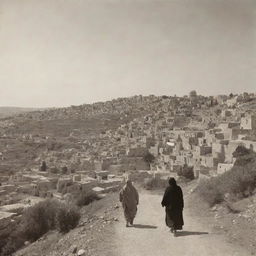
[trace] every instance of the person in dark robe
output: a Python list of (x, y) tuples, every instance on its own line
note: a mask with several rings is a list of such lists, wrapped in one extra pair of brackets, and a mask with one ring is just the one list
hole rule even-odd
[(173, 235), (176, 236), (176, 231), (178, 230), (182, 230), (183, 224), (184, 226), (183, 215), (184, 202), (183, 199), (183, 193), (181, 187), (176, 184), (176, 180), (174, 178), (170, 178), (169, 181), (169, 185), (166, 189), (161, 203), (163, 208), (164, 207), (165, 207), (166, 215), (165, 222), (166, 220), (166, 225), (169, 227), (171, 232), (175, 234)]
[(136, 189), (133, 185), (131, 181), (131, 180), (128, 179), (125, 186), (124, 186), (120, 192), (119, 197), (120, 201), (122, 204), (126, 221), (126, 227), (133, 226), (133, 222), (137, 212), (137, 206), (139, 203), (139, 195)]

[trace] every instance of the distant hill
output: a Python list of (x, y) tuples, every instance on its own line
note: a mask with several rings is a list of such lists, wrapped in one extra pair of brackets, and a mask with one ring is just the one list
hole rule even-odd
[(22, 113), (27, 112), (35, 111), (39, 110), (43, 110), (42, 109), (36, 108), (29, 108), (13, 107), (0, 107), (0, 118), (3, 118), (11, 116)]

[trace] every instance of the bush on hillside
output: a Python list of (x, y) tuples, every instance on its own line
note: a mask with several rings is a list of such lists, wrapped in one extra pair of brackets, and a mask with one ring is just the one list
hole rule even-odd
[(43, 172), (45, 172), (47, 170), (47, 166), (45, 161), (43, 161), (40, 167), (40, 171)]
[(150, 164), (154, 162), (155, 158), (155, 156), (149, 152), (147, 152), (143, 157), (144, 161)]
[(79, 221), (80, 217), (79, 211), (74, 207), (68, 206), (64, 207), (59, 208), (56, 214), (56, 226), (59, 231), (63, 233), (65, 233), (72, 229), (76, 227)]
[(87, 192), (89, 193), (84, 193), (78, 196), (78, 198), (76, 200), (76, 205), (80, 207), (83, 206), (87, 205), (93, 202), (94, 201), (98, 200), (101, 198), (94, 192)]
[(179, 176), (184, 177), (189, 180), (193, 180), (195, 178), (194, 175), (193, 167), (189, 167), (186, 165), (181, 169), (177, 172), (178, 177)]
[(25, 241), (33, 242), (49, 231), (53, 229), (57, 229), (61, 232), (67, 232), (78, 224), (80, 217), (78, 209), (74, 206), (68, 205), (57, 200), (52, 199), (48, 199), (33, 206), (29, 208), (23, 213), (22, 218), (16, 230), (12, 232), (1, 251), (1, 256), (10, 255), (17, 250), (23, 246)]
[(148, 178), (144, 179), (143, 187), (148, 190), (150, 190), (166, 188), (168, 184), (167, 180), (162, 179), (158, 178)]
[(21, 230), (19, 231), (25, 234), (26, 240), (33, 241), (37, 240), (40, 237), (51, 229), (55, 228), (55, 216), (57, 211), (60, 207), (61, 206), (60, 202), (56, 200), (52, 200), (48, 199), (48, 200), (40, 202), (34, 206), (30, 207), (24, 212), (19, 230)]
[(250, 150), (245, 147), (241, 145), (239, 145), (233, 153), (232, 156), (236, 158), (245, 156), (250, 154), (251, 152), (251, 150)]
[(234, 152), (232, 154), (235, 159), (236, 157), (236, 160), (234, 164), (236, 166), (244, 166), (253, 162), (256, 158), (256, 154), (250, 149), (248, 149), (241, 145), (242, 146), (238, 146)]
[(5, 244), (1, 249), (0, 247), (0, 255), (3, 256), (9, 256), (13, 254), (16, 251), (23, 246), (26, 240), (24, 238), (21, 233), (20, 233), (16, 231), (15, 232), (11, 234), (9, 238), (7, 240)]
[(256, 164), (256, 159), (254, 161), (244, 166), (235, 166), (229, 171), (217, 177), (212, 178), (208, 180), (202, 181), (199, 184), (197, 190), (200, 196), (211, 206), (212, 206), (225, 200), (225, 195), (229, 194), (235, 199), (240, 199), (252, 195), (256, 188), (256, 170), (255, 172)]
[(67, 166), (63, 166), (61, 169), (61, 172), (63, 175), (68, 173), (68, 169)]

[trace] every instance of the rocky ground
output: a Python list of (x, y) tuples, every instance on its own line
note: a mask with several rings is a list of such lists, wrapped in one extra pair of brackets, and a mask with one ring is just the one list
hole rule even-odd
[(216, 224), (217, 228), (223, 229), (227, 236), (230, 242), (235, 243), (247, 248), (250, 251), (251, 255), (256, 255), (256, 238), (255, 240), (256, 234), (256, 196), (242, 200), (230, 205), (223, 205), (216, 207), (212, 209), (215, 214)]
[(88, 206), (83, 207), (81, 211), (83, 213), (78, 227), (66, 234), (61, 234), (56, 231), (51, 231), (34, 243), (16, 252), (15, 256), (61, 256), (82, 255), (91, 256), (102, 255), (102, 251), (106, 252), (108, 249), (108, 238), (112, 236), (113, 228), (114, 223), (119, 221), (117, 215), (119, 206), (117, 200), (118, 198), (116, 193), (107, 195), (109, 196)]
[[(255, 196), (249, 199), (245, 199), (231, 205), (222, 204), (212, 208), (210, 208), (199, 198), (193, 193), (193, 189), (196, 185), (195, 181), (187, 186), (183, 186), (185, 197), (185, 221), (184, 234), (176, 240), (168, 240), (167, 232), (164, 223), (163, 209), (159, 205), (163, 190), (157, 192), (147, 191), (140, 191), (142, 200), (136, 220), (137, 228), (127, 230), (125, 227), (121, 208), (118, 199), (118, 194), (114, 193), (109, 195), (105, 198), (90, 205), (82, 208), (82, 217), (78, 227), (66, 234), (61, 234), (55, 231), (50, 232), (36, 242), (22, 249), (14, 255), (19, 256), (73, 256), (77, 255), (98, 256), (117, 256), (126, 255), (132, 251), (141, 253), (137, 255), (160, 255), (158, 246), (153, 243), (161, 244), (162, 253), (167, 252), (170, 242), (177, 249), (178, 255), (184, 255), (182, 251), (183, 249), (193, 254), (194, 250), (199, 248), (201, 254), (196, 255), (215, 255), (240, 255), (255, 255), (256, 244), (255, 237), (256, 223), (255, 219), (256, 207)], [(161, 236), (161, 243), (157, 239)], [(148, 246), (143, 246), (146, 242)], [(138, 248), (133, 247), (137, 244)], [(153, 248), (157, 249), (154, 253)]]
[[(224, 234), (227, 241), (232, 244), (238, 245), (244, 248), (248, 251), (248, 255), (256, 255), (256, 197), (255, 195), (251, 197), (240, 200), (234, 203), (228, 203), (226, 202), (216, 206), (209, 208), (207, 204), (202, 201), (196, 194), (192, 193), (190, 195), (189, 206), (193, 215), (200, 217), (202, 221), (209, 224), (214, 232)], [(205, 218), (206, 215), (209, 218)]]

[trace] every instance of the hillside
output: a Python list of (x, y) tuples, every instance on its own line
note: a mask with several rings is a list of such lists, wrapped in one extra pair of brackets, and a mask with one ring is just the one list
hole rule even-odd
[(13, 107), (0, 107), (0, 118), (3, 118), (19, 114), (21, 113), (34, 111), (38, 110), (42, 110), (44, 109), (33, 108), (29, 108)]
[[(172, 130), (176, 129), (187, 130), (204, 130), (218, 125), (221, 120), (220, 113), (224, 107), (210, 97), (198, 96), (195, 100), (188, 97), (156, 96), (152, 95), (148, 96), (140, 96), (126, 98), (120, 98), (105, 102), (100, 102), (64, 108), (55, 108), (43, 110), (34, 110), (31, 112), (25, 112), (9, 117), (0, 119), (0, 153), (4, 155), (0, 165), (0, 171), (5, 173), (9, 169), (12, 173), (21, 169), (26, 168), (34, 167), (39, 164), (40, 160), (57, 152), (62, 152), (62, 158), (58, 157), (53, 163), (61, 162), (70, 168), (71, 162), (66, 159), (71, 159), (69, 155), (62, 151), (75, 150), (75, 153), (81, 152), (92, 160), (109, 157), (124, 151), (129, 145), (127, 140), (131, 133), (139, 138), (151, 137), (155, 142), (159, 141), (161, 146), (172, 134)], [(27, 111), (30, 109), (10, 109), (9, 112), (7, 107), (6, 113), (15, 113), (15, 111)], [(232, 116), (225, 120), (236, 120)], [(157, 137), (152, 135), (157, 132)], [(166, 134), (164, 139), (161, 134)], [(122, 143), (119, 142), (123, 139)]]
[[(31, 200), (44, 200), (50, 197), (67, 203), (71, 197), (87, 196), (90, 192), (107, 195), (112, 191), (119, 189), (127, 172), (134, 180), (143, 182), (147, 178), (154, 176), (165, 178), (170, 175), (177, 175), (187, 179), (210, 179), (215, 176), (220, 177), (234, 166), (234, 158), (233, 153), (239, 145), (245, 147), (247, 152), (256, 151), (256, 142), (247, 138), (252, 138), (256, 129), (256, 118), (254, 107), (255, 95), (244, 95), (227, 97), (206, 97), (198, 95), (180, 97), (164, 96), (139, 96), (115, 99), (111, 101), (38, 111), (26, 112), (9, 117), (0, 119), (0, 197), (4, 212), (0, 212), (0, 220), (9, 216), (7, 227), (13, 227), (13, 215), (19, 217), (24, 212), (5, 212), (14, 207), (25, 209)], [(6, 240), (10, 231), (3, 227)], [(26, 241), (35, 242), (29, 237)]]

